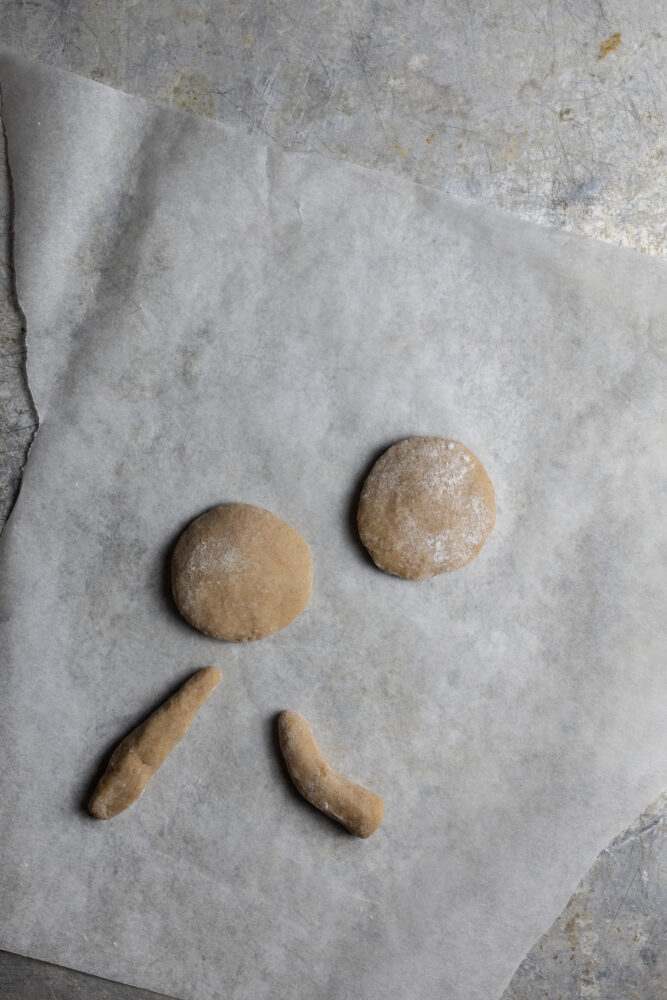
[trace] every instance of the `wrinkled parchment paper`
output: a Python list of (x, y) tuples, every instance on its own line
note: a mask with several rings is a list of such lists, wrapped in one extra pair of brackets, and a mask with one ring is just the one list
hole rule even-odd
[[(278, 150), (218, 124), (164, 111), (82, 79), (6, 57), (0, 63), (4, 121), (15, 190), (15, 260), (18, 294), (27, 318), (31, 386), (41, 418), (19, 500), (0, 541), (1, 947), (194, 1000), (269, 998), (490, 1000), (499, 995), (519, 960), (556, 914), (599, 849), (663, 789), (667, 775), (661, 585), (666, 461), (663, 437), (665, 270), (661, 262), (540, 228), (357, 168)], [(168, 553), (184, 524), (211, 505), (234, 499), (265, 506), (297, 526), (312, 546), (316, 579), (310, 607), (291, 627), (264, 641), (238, 647), (202, 637), (179, 618), (168, 595)], [(462, 571), (414, 584), (375, 570), (354, 530), (354, 502), (370, 461), (392, 441), (420, 433), (459, 438), (482, 458), (497, 489), (498, 525), (478, 560)], [(192, 671), (211, 662), (224, 680), (138, 804), (108, 824), (89, 819), (82, 807), (110, 747)], [(385, 797), (386, 820), (370, 841), (355, 840), (295, 796), (278, 756), (274, 717), (285, 707), (304, 713), (333, 764)]]

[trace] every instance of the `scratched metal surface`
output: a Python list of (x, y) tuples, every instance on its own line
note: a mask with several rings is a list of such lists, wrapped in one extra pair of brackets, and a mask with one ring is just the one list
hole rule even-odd
[(226, 0), (220, 3), (173, 0), (130, 0), (109, 5), (95, 0), (1, 0), (0, 7), (1, 44), (127, 91), (261, 131), (288, 148), (297, 146), (385, 170), (549, 224), (657, 254), (665, 250), (665, 146), (667, 5), (661, 0), (455, 0)]
[(667, 817), (667, 793), (654, 803), (603, 851), (571, 897), (564, 911), (524, 959), (500, 1000), (659, 1000), (667, 998), (667, 845), (664, 840)]
[[(102, 4), (97, 0), (0, 2), (0, 44), (145, 97), (262, 132), (288, 148), (296, 146), (388, 171), (546, 223), (657, 254), (665, 252), (665, 105), (664, 52), (667, 10), (660, 0), (574, 2), (570, 0), (493, 0), (479, 8), (465, 0), (445, 5), (429, 0), (361, 4), (257, 0), (191, 6), (170, 0)], [(663, 847), (667, 797), (663, 797), (602, 853), (558, 919), (523, 961), (501, 1000), (598, 1000), (663, 1000), (667, 995), (667, 848)], [(22, 317), (13, 296), (9, 266), (2, 266), (0, 280), (0, 524), (9, 511), (35, 421), (23, 374)], [(157, 996), (0, 952), (0, 999), (122, 1000)], [(3, 148), (0, 153), (0, 258), (6, 264), (11, 218)]]

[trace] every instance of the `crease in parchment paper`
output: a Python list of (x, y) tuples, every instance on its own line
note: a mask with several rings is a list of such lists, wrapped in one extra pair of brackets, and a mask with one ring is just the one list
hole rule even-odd
[(2, 496), (4, 516), (0, 517), (0, 535), (9, 516), (10, 516), (20, 490), (23, 474), (27, 464), (31, 448), (39, 427), (39, 413), (31, 391), (28, 372), (28, 348), (27, 319), (18, 296), (14, 258), (15, 224), (15, 206), (14, 185), (11, 167), (8, 138), (3, 117), (3, 98), (2, 85), (0, 80), (0, 130), (2, 135), (3, 155), (8, 208), (8, 219), (2, 265), (7, 268), (8, 278), (7, 288), (10, 296), (10, 304), (16, 314), (19, 328), (16, 343), (18, 362), (17, 367), (21, 380), (21, 386), (28, 410), (32, 418), (32, 427), (12, 426), (12, 435), (16, 442), (10, 450), (20, 456), (16, 473), (12, 468), (10, 484), (2, 485), (11, 491), (9, 496)]
[[(6, 118), (16, 176), (16, 277), (31, 331), (31, 373), (42, 421), (21, 495), (1, 542), (0, 727), (11, 757), (0, 770), (0, 837), (8, 864), (0, 872), (5, 907), (0, 942), (7, 948), (196, 1000), (324, 997), (402, 1000), (410, 991), (467, 1000), (497, 996), (533, 940), (558, 912), (586, 865), (664, 783), (664, 685), (659, 670), (658, 554), (661, 399), (646, 337), (663, 322), (662, 272), (654, 261), (532, 226), (385, 177), (296, 153), (285, 156), (225, 126), (189, 119), (59, 72), (13, 60), (1, 66), (12, 98)], [(382, 443), (423, 432), (459, 438), (480, 455), (496, 487), (499, 519), (481, 557), (464, 570), (415, 587), (379, 572), (363, 557), (349, 527), (350, 489)], [(315, 584), (310, 607), (288, 630), (241, 649), (199, 636), (176, 616), (164, 596), (165, 547), (179, 525), (225, 498), (271, 508), (300, 530), (313, 549)], [(115, 822), (96, 825), (81, 812), (81, 797), (100, 752), (183, 671), (210, 663), (221, 666), (224, 680), (207, 716), (163, 766), (140, 802)], [(386, 820), (369, 843), (356, 844), (293, 804), (266, 722), (284, 707), (303, 712), (341, 761), (351, 746), (359, 777), (386, 799)]]

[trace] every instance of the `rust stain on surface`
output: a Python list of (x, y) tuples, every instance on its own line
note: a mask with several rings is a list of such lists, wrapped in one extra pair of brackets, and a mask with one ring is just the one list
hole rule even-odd
[(564, 933), (573, 952), (576, 950), (579, 942), (579, 914), (575, 913), (568, 918), (564, 925)]
[(616, 32), (603, 41), (600, 46), (598, 54), (598, 59), (603, 59), (610, 53), (616, 50), (620, 46), (622, 39), (620, 32)]
[(426, 143), (429, 144), (434, 140), (435, 134), (433, 131), (426, 139)]
[(169, 90), (169, 96), (173, 105), (181, 110), (191, 111), (209, 117), (214, 117), (216, 112), (214, 87), (210, 80), (202, 74), (194, 73), (179, 73), (174, 84)]

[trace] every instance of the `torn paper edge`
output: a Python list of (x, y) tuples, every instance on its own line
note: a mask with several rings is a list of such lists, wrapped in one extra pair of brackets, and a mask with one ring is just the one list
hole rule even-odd
[[(16, 364), (20, 379), (27, 411), (31, 417), (32, 427), (13, 427), (16, 446), (7, 451), (6, 457), (10, 467), (8, 476), (9, 494), (6, 500), (6, 511), (0, 511), (0, 535), (17, 502), (30, 452), (39, 427), (39, 414), (30, 386), (28, 370), (28, 331), (27, 318), (19, 299), (14, 260), (15, 236), (15, 191), (9, 151), (9, 140), (3, 114), (3, 88), (0, 80), (0, 125), (4, 164), (6, 175), (8, 212), (5, 245), (8, 282), (9, 303), (15, 314), (17, 326), (16, 346), (18, 358)], [(3, 437), (8, 436), (6, 427)]]

